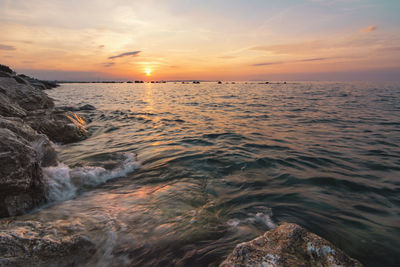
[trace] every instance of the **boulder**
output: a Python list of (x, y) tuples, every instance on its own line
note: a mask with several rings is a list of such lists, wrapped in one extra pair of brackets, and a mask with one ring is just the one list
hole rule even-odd
[(53, 108), (54, 104), (53, 100), (49, 97), (44, 92), (39, 89), (27, 84), (17, 82), (14, 78), (10, 78), (0, 77), (0, 93), (4, 94), (11, 100), (19, 104), (19, 106), (28, 111), (40, 109), (44, 109)]
[(15, 221), (11, 222), (4, 220), (0, 222), (0, 266), (76, 266), (87, 262), (96, 251), (94, 243), (86, 236), (78, 233), (82, 227), (79, 223), (73, 224), (61, 220), (46, 224), (34, 221)]
[(59, 110), (37, 110), (30, 113), (28, 117), (25, 118), (25, 122), (27, 123), (34, 129), (39, 133), (47, 135), (53, 142), (65, 144), (82, 140), (89, 136), (89, 132), (85, 128), (85, 121), (81, 117), (76, 114), (72, 112), (67, 112)]
[(309, 232), (300, 226), (295, 224), (285, 223), (278, 227), (251, 241), (239, 244), (234, 250), (220, 266), (223, 267), (233, 266), (237, 267), (252, 266), (256, 267), (275, 266), (322, 266), (326, 267), (343, 266), (355, 266), (359, 267), (363, 265), (356, 260), (351, 258), (339, 249), (326, 240), (314, 234)]
[[(37, 153), (27, 140), (8, 129), (4, 128), (0, 128), (0, 213), (0, 217), (15, 216), (23, 213), (45, 202), (46, 198), (46, 186), (43, 179), (42, 171), (40, 167), (40, 160)], [(30, 134), (26, 132), (27, 136)]]
[(25, 139), (32, 147), (37, 153), (38, 155), (41, 167), (57, 166), (58, 162), (57, 154), (55, 148), (53, 144), (46, 135), (39, 134), (21, 119), (19, 118), (8, 117), (4, 117), (0, 116), (0, 128), (7, 129), (11, 131), (16, 135)]

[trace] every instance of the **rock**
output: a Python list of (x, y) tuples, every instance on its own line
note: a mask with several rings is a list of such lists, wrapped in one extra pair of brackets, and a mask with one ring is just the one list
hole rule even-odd
[(54, 144), (50, 141), (46, 135), (40, 134), (32, 144), (32, 146), (37, 153), (39, 158), (41, 167), (45, 167), (56, 166), (59, 164), (57, 153), (55, 149)]
[(8, 78), (0, 77), (0, 88), (1, 86), (0, 92), (6, 95), (10, 99), (15, 102), (19, 104), (19, 106), (28, 111), (40, 109), (44, 109), (53, 108), (54, 104), (53, 100), (49, 97), (42, 91), (30, 85), (26, 84), (18, 83), (14, 78)]
[(51, 89), (59, 86), (56, 82), (46, 81), (36, 79), (23, 74), (18, 75), (18, 77), (19, 77), (30, 83), (33, 86), (37, 88), (42, 90)]
[(11, 117), (6, 117), (0, 116), (0, 128), (4, 128), (9, 130), (11, 131), (18, 136), (22, 137), (23, 138), (27, 141), (31, 142), (37, 139), (38, 137), (38, 133), (29, 126), (30, 125), (25, 124), (23, 120), (19, 118)]
[(40, 162), (37, 152), (31, 147), (28, 141), (6, 128), (0, 128), (0, 213), (0, 217), (15, 216), (23, 213), (45, 202), (46, 198), (46, 186), (44, 183)]
[(92, 110), (96, 110), (96, 109), (93, 105), (87, 104), (82, 106), (79, 108), (79, 111)]
[(0, 86), (0, 115), (1, 115), (9, 117), (25, 117), (26, 115), (26, 111), (13, 101), (6, 95), (2, 93), (2, 89)]
[(235, 266), (236, 267), (252, 266), (256, 267), (275, 266), (322, 266), (326, 267), (335, 266), (363, 266), (360, 262), (347, 256), (344, 252), (334, 246), (329, 242), (322, 238), (314, 234), (309, 232), (300, 226), (295, 224), (284, 223), (278, 227), (251, 241), (239, 244), (220, 266), (221, 267)]
[(58, 107), (57, 109), (65, 111), (87, 111), (96, 110), (96, 108), (92, 105), (88, 104), (86, 104), (80, 107), (74, 107), (66, 106)]
[(12, 74), (11, 74), (7, 72), (0, 71), (0, 77), (3, 77), (12, 78)]
[(0, 222), (0, 266), (75, 266), (80, 265), (88, 261), (91, 256), (95, 253), (95, 245), (89, 238), (84, 235), (76, 233), (83, 227), (78, 223), (72, 224), (61, 220), (46, 224), (33, 221), (15, 221), (11, 222), (4, 220)]
[(16, 82), (22, 84), (29, 85), (29, 83), (25, 80), (22, 78), (18, 76), (13, 76), (15, 77), (12, 77)]
[(36, 110), (38, 111), (31, 112), (25, 120), (30, 126), (38, 132), (47, 135), (53, 142), (65, 144), (82, 140), (89, 136), (89, 132), (85, 128), (85, 121), (81, 117), (76, 114), (72, 112), (66, 112), (58, 110)]
[(0, 64), (0, 71), (3, 72), (11, 74), (14, 74), (14, 71), (9, 67), (5, 65)]

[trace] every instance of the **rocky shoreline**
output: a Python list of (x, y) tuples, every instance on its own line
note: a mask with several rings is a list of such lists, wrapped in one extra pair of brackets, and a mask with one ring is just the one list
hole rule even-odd
[[(58, 231), (53, 230), (52, 226), (33, 221), (28, 221), (14, 217), (29, 212), (49, 202), (48, 182), (43, 174), (42, 168), (59, 165), (57, 154), (54, 148), (54, 143), (65, 144), (82, 140), (88, 137), (89, 133), (85, 127), (86, 121), (74, 112), (85, 110), (94, 110), (93, 106), (87, 105), (80, 107), (55, 107), (54, 102), (43, 90), (53, 88), (55, 84), (37, 80), (24, 75), (18, 75), (7, 67), (0, 65), (0, 205), (0, 236), (0, 266), (72, 266), (88, 264), (92, 255), (96, 253), (96, 245), (87, 237), (79, 234), (82, 225), (57, 221)], [(220, 266), (363, 266), (358, 261), (351, 258), (327, 241), (294, 224), (282, 224), (282, 225), (249, 242), (239, 244)]]
[(53, 101), (42, 89), (47, 88), (46, 83), (39, 84), (39, 80), (30, 78), (36, 82), (33, 86), (23, 75), (17, 75), (11, 71), (7, 72), (1, 71), (0, 76), (0, 193), (0, 218), (19, 215), (27, 212), (47, 202), (47, 186), (42, 173), (42, 167), (54, 166), (58, 164), (57, 156), (52, 142), (64, 144), (82, 140), (90, 134), (84, 127), (85, 121), (75, 113), (56, 108)]

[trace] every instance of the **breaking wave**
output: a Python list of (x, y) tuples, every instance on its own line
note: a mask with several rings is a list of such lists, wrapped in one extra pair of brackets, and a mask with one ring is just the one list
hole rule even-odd
[(94, 187), (104, 183), (112, 179), (123, 177), (132, 172), (140, 167), (140, 163), (136, 159), (134, 154), (130, 153), (123, 153), (122, 156), (123, 160), (112, 169), (108, 169), (96, 166), (90, 166), (71, 168), (61, 162), (56, 166), (43, 168), (43, 174), (48, 186), (48, 199), (55, 202), (67, 200), (76, 196), (79, 190), (85, 187)]

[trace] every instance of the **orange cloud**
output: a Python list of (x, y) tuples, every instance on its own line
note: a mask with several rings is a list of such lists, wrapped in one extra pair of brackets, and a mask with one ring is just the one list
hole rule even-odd
[(361, 32), (366, 33), (372, 32), (377, 30), (377, 27), (373, 25), (371, 25), (361, 30)]

